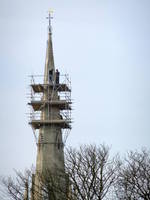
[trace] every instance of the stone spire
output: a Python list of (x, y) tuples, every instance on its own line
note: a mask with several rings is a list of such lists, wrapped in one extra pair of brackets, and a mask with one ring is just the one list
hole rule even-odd
[[(38, 132), (37, 151), (36, 170), (32, 186), (32, 199), (41, 200), (41, 197), (35, 195), (43, 195), (43, 190), (42, 186), (40, 182), (39, 174), (47, 178), (47, 172), (50, 172), (53, 176), (59, 174), (59, 178), (65, 176), (64, 155), (64, 150), (63, 135), (64, 131), (68, 132), (71, 128), (71, 120), (70, 116), (71, 112), (71, 96), (70, 82), (66, 75), (64, 76), (64, 80), (59, 78), (61, 76), (58, 70), (55, 71), (52, 41), (51, 15), (49, 12), (48, 20), (49, 18), (48, 36), (45, 67), (44, 74), (44, 83), (36, 83), (33, 77), (33, 82), (31, 85), (31, 102), (29, 103), (32, 107), (31, 119), (29, 123), (32, 127), (34, 131), (39, 130)], [(63, 187), (65, 192), (66, 186), (66, 180), (60, 180), (61, 187)], [(60, 199), (67, 199), (60, 197), (60, 193), (58, 195), (55, 194), (57, 200)]]
[[(42, 104), (41, 109), (40, 125), (39, 129), (38, 150), (36, 166), (36, 170), (43, 173), (48, 170), (53, 171), (57, 170), (55, 169), (57, 168), (61, 168), (59, 169), (64, 170), (64, 156), (63, 147), (62, 132), (62, 128), (60, 124), (54, 123), (59, 120), (62, 126), (62, 117), (60, 114), (60, 110), (59, 106), (60, 102), (58, 102), (59, 98), (58, 93), (58, 91), (55, 84), (55, 74), (54, 57), (53, 53), (52, 38), (51, 15), (49, 12), (48, 20), (49, 18), (48, 33), (48, 38), (47, 45), (46, 58), (44, 74), (44, 90), (42, 91), (43, 95), (42, 99), (41, 100)], [(59, 84), (58, 88), (61, 88), (61, 84)], [(56, 104), (56, 101), (58, 105), (54, 105)]]

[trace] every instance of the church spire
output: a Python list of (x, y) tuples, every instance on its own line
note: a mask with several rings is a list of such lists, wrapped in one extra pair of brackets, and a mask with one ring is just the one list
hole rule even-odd
[(54, 61), (53, 49), (52, 40), (52, 31), (51, 20), (52, 18), (50, 10), (47, 18), (49, 20), (48, 29), (48, 33), (47, 48), (46, 55), (45, 68), (44, 77), (44, 81), (45, 85), (47, 83), (49, 83), (49, 79), (50, 75), (53, 81), (54, 79), (55, 70)]
[[(60, 75), (58, 70), (55, 71), (53, 52), (52, 41), (51, 15), (49, 12), (48, 20), (49, 18), (47, 49), (45, 66), (44, 79), (44, 83), (37, 83), (32, 75), (31, 90), (31, 100), (28, 104), (32, 107), (30, 116), (31, 118), (29, 123), (32, 127), (36, 138), (37, 146), (36, 172), (33, 176), (32, 191), (31, 195), (32, 199), (36, 200), (40, 200), (48, 197), (52, 200), (54, 196), (57, 200), (60, 199), (67, 199), (65, 193), (67, 190), (67, 186), (66, 188), (68, 182), (66, 178), (64, 160), (64, 140), (68, 134), (71, 127), (71, 96), (70, 81), (67, 75), (61, 76), (61, 79), (59, 79)], [(52, 180), (60, 187), (58, 194), (56, 191), (49, 191), (49, 187), (45, 184), (45, 180), (49, 182)], [(26, 187), (25, 198), (29, 192)], [(38, 138), (34, 131), (38, 130)], [(63, 138), (63, 133), (65, 134)], [(58, 180), (54, 180), (58, 178)]]

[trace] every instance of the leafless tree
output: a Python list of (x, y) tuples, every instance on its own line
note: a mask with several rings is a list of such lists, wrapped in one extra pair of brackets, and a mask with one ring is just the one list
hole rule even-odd
[(0, 186), (4, 185), (3, 190), (1, 190), (1, 197), (4, 199), (9, 199), (7, 198), (14, 200), (42, 200), (40, 199), (49, 200), (59, 200), (57, 199), (65, 200), (68, 193), (67, 189), (70, 188), (67, 186), (68, 182), (68, 176), (65, 174), (57, 170), (55, 174), (50, 172), (49, 170), (45, 170), (45, 172), (43, 173), (36, 172), (32, 170), (25, 170), (25, 173), (23, 173), (16, 171), (16, 177), (14, 180), (12, 177), (4, 178), (1, 181), (2, 185)]
[(66, 170), (68, 174), (72, 188), (73, 193), (72, 194), (72, 199), (83, 200), (98, 200), (107, 199), (112, 189), (117, 177), (117, 171), (119, 163), (117, 159), (115, 158), (110, 159), (109, 156), (109, 149), (107, 146), (103, 145), (98, 146), (92, 145), (83, 145), (85, 146), (81, 146), (79, 149), (71, 148), (67, 149), (66, 156)]
[[(35, 200), (39, 199), (50, 200), (59, 200), (57, 199), (66, 200), (101, 200), (108, 199), (110, 200), (109, 196), (112, 191), (117, 178), (119, 162), (118, 162), (116, 157), (111, 159), (109, 156), (109, 147), (102, 145), (98, 146), (94, 145), (84, 145), (77, 149), (75, 148), (70, 148), (66, 149), (65, 158), (65, 173), (61, 172), (57, 169), (55, 174), (47, 170), (43, 173), (33, 172), (33, 170), (26, 170), (24, 174), (16, 171), (16, 179), (8, 178), (4, 178), (2, 182), (9, 195), (9, 199), (22, 200)], [(39, 178), (36, 183), (36, 179)]]
[(16, 178), (10, 177), (2, 178), (1, 176), (1, 183), (0, 198), (3, 199), (9, 199), (22, 200), (24, 199), (25, 191), (29, 189), (31, 186), (31, 179), (32, 175), (31, 170), (25, 170), (25, 172), (23, 175), (21, 172), (15, 171), (16, 175)]
[(117, 179), (117, 188), (116, 192), (118, 199), (123, 200), (121, 199), (128, 200), (150, 200), (150, 153), (149, 151), (145, 149), (140, 152), (136, 151), (135, 152), (131, 151), (128, 154), (123, 163), (123, 164), (120, 169), (118, 181)]

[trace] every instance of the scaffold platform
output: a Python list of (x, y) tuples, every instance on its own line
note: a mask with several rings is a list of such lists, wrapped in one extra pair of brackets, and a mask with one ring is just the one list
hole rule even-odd
[(66, 92), (71, 92), (71, 90), (68, 86), (67, 84), (55, 84), (57, 85), (51, 84), (32, 84), (30, 85), (35, 93), (43, 93), (45, 89), (46, 90), (49, 89), (47, 88), (57, 90), (59, 92), (63, 92), (68, 91)]
[(34, 111), (38, 111), (45, 106), (49, 105), (55, 107), (57, 107), (61, 110), (71, 110), (71, 106), (70, 106), (72, 102), (71, 101), (61, 100), (57, 100), (53, 101), (55, 100), (50, 101), (42, 100), (36, 101), (38, 100), (33, 100), (29, 103), (27, 104), (30, 105), (31, 105), (34, 110)]
[(33, 120), (30, 122), (29, 123), (34, 129), (38, 129), (42, 126), (46, 126), (57, 125), (61, 128), (64, 129), (71, 129), (71, 124), (70, 126), (71, 120), (61, 119), (53, 119), (51, 120)]

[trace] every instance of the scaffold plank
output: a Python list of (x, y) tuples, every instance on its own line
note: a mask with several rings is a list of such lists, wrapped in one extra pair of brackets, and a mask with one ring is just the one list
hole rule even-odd
[(42, 126), (47, 125), (51, 126), (49, 125), (57, 125), (61, 127), (63, 129), (71, 129), (70, 122), (71, 124), (71, 120), (64, 120), (55, 119), (51, 120), (33, 120), (30, 122), (29, 123), (34, 129), (38, 129)]
[(71, 92), (71, 88), (70, 90), (67, 84), (59, 84), (55, 85), (51, 84), (31, 84), (31, 86), (34, 92), (37, 93), (41, 93), (49, 87), (49, 88), (54, 89), (59, 92), (66, 92), (64, 91), (68, 92)]
[(31, 101), (30, 103), (27, 103), (32, 106), (35, 112), (36, 111), (41, 110), (41, 106), (46, 105), (54, 106), (59, 108), (61, 110), (71, 110), (71, 105), (70, 107), (71, 101), (59, 100), (48, 101), (40, 100), (39, 101), (33, 100), (35, 101)]

